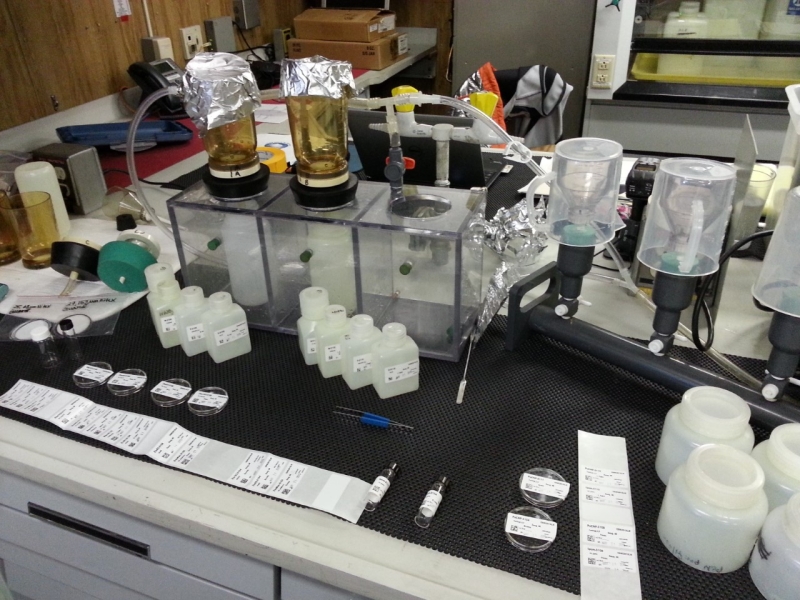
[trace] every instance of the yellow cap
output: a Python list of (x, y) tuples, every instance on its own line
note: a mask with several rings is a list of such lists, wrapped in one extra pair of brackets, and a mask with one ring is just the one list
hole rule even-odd
[[(416, 93), (419, 91), (412, 86), (406, 85), (402, 85), (392, 89), (392, 96), (394, 97), (403, 94), (409, 94)], [(415, 109), (413, 104), (404, 104), (402, 105), (397, 105), (395, 108), (397, 112), (411, 112)]]
[(476, 107), (488, 116), (492, 116), (493, 113), (499, 99), (497, 95), (491, 92), (474, 92), (469, 95), (470, 100), (470, 104)]

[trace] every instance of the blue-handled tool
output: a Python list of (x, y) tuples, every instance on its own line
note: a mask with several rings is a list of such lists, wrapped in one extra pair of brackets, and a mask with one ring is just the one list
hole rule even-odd
[(362, 424), (378, 427), (384, 429), (388, 429), (393, 427), (405, 430), (412, 431), (414, 427), (405, 425), (382, 416), (364, 411), (338, 406), (336, 406), (333, 413), (337, 415), (358, 419)]

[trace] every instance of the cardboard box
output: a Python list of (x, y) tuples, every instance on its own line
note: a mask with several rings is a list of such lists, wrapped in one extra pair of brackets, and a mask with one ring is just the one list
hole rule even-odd
[(298, 39), (361, 42), (372, 42), (391, 34), (395, 28), (395, 13), (391, 11), (379, 10), (308, 9), (294, 18), (295, 35)]
[(372, 43), (345, 42), (301, 39), (294, 38), (289, 40), (288, 45), (289, 58), (301, 58), (320, 55), (329, 59), (347, 61), (351, 63), (354, 69), (380, 70), (394, 63), (408, 53), (408, 39), (406, 34), (400, 34), (396, 33)]

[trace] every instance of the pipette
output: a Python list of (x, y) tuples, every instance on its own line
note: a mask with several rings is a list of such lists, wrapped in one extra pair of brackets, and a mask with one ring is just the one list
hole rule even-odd
[(358, 419), (361, 423), (385, 429), (393, 427), (408, 431), (413, 431), (413, 427), (373, 413), (339, 406), (335, 406), (332, 414)]
[(466, 377), (470, 359), (472, 349), (475, 344), (475, 335), (473, 332), (470, 336), (467, 359), (463, 376), (459, 386), (456, 403), (459, 404), (463, 403), (463, 400), (467, 383)]

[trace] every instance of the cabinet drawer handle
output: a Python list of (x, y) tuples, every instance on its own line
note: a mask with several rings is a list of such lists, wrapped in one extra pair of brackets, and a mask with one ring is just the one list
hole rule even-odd
[(150, 558), (150, 546), (119, 534), (73, 518), (33, 503), (28, 503), (28, 511), (29, 515), (45, 520), (54, 524), (104, 543), (145, 558)]

